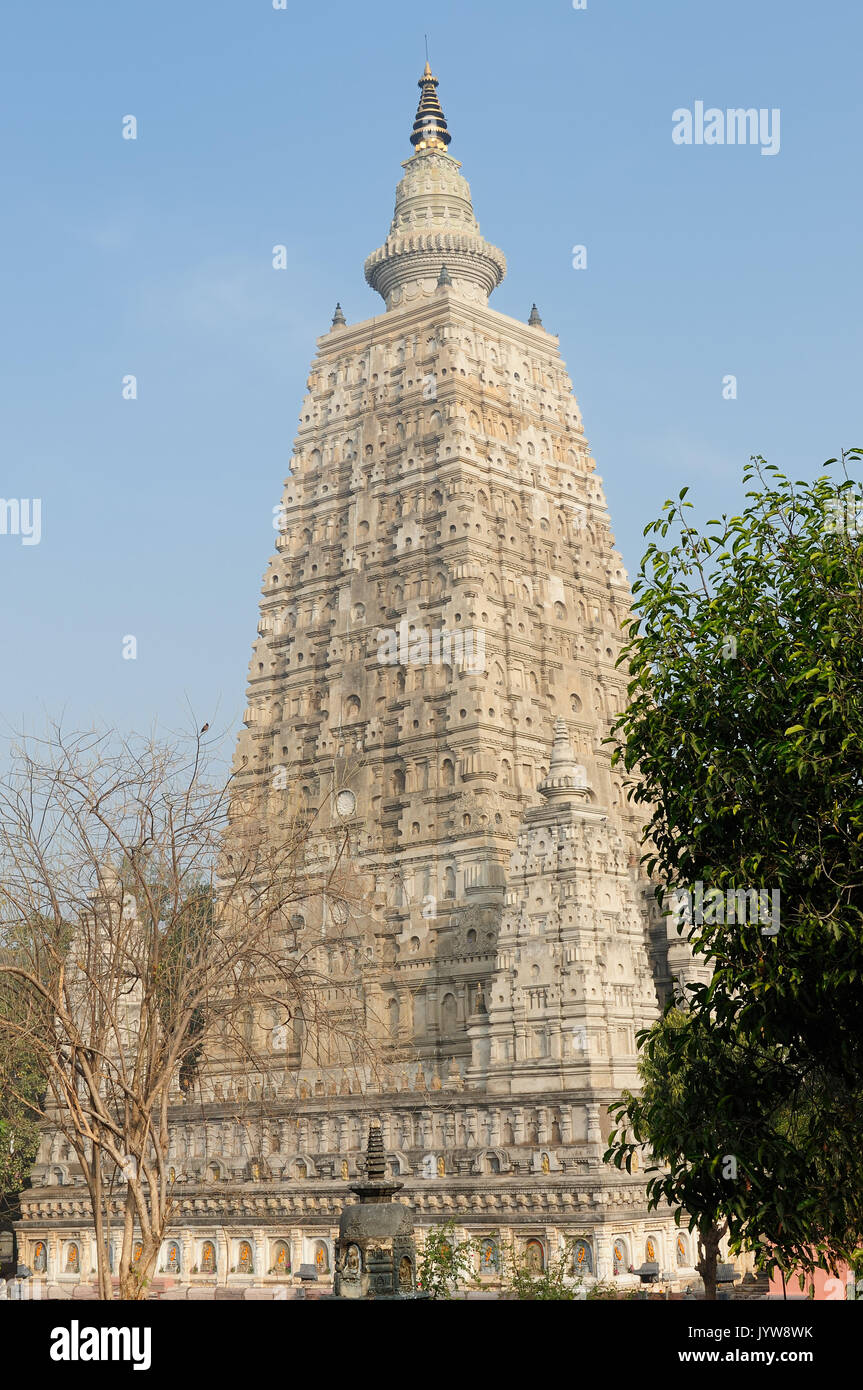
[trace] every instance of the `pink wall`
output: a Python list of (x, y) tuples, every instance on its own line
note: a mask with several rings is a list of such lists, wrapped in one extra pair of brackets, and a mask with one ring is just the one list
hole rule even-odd
[[(796, 1274), (789, 1276), (786, 1280), (785, 1290), (788, 1298), (801, 1298), (808, 1297), (810, 1288), (814, 1282), (815, 1289), (814, 1300), (820, 1301), (845, 1300), (849, 1292), (846, 1288), (847, 1265), (840, 1265), (838, 1276), (831, 1276), (825, 1270), (819, 1269), (812, 1274), (804, 1275), (804, 1288), (800, 1288), (799, 1279)], [(781, 1298), (783, 1294), (783, 1286), (781, 1276), (775, 1272), (770, 1279), (770, 1294)]]

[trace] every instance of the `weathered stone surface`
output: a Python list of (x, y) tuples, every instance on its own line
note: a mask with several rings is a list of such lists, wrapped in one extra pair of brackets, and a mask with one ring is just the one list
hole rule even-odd
[[(351, 325), (339, 308), (316, 347), (265, 577), (235, 766), (237, 793), (266, 793), (274, 837), (291, 814), (314, 814), (308, 849), (309, 873), (346, 865), (350, 891), (341, 899), (311, 892), (291, 921), (295, 950), (325, 984), (315, 1019), (254, 1017), (249, 1040), (269, 1061), (266, 1081), (237, 1056), (210, 1060), (195, 1107), (178, 1102), (171, 1113), (171, 1159), (183, 1279), (235, 1281), (242, 1242), (251, 1245), (253, 1276), (295, 1280), (306, 1263), (328, 1289), (339, 1235), (351, 1235), (345, 1183), (357, 1174), (370, 1113), (380, 1116), (387, 1177), (402, 1181), (419, 1229), (453, 1220), (460, 1230), (498, 1232), (551, 1258), (568, 1238), (588, 1240), (593, 1273), (625, 1279), (652, 1243), (663, 1269), (692, 1269), (692, 1239), (646, 1207), (643, 1179), (602, 1165), (609, 1102), (637, 1082), (635, 1032), (653, 1019), (675, 976), (692, 970), (689, 955), (657, 915), (639, 868), (639, 823), (604, 740), (625, 699), (627, 672), (617, 665), (631, 594), (559, 344), (534, 310), (526, 324), (489, 307), (488, 296), (505, 274), (505, 257), (482, 237), (428, 72), (388, 237), (366, 262), (366, 277), (385, 299), (385, 313)], [(45, 1240), (50, 1276), (62, 1271), (69, 1241), (81, 1244), (83, 1278), (94, 1263), (86, 1197), (59, 1137), (46, 1133), (31, 1189), (22, 1194), (22, 1255)], [(375, 1220), (400, 1223), (380, 1237), (407, 1236), (410, 1217), (382, 1204)]]
[(346, 1206), (341, 1215), (336, 1249), (334, 1291), (336, 1297), (349, 1299), (398, 1298), (423, 1297), (417, 1291), (417, 1257), (413, 1238), (414, 1216), (413, 1210), (392, 1198), (403, 1188), (401, 1183), (387, 1182), (385, 1174), (386, 1162), (379, 1124), (372, 1124), (369, 1130), (364, 1180), (353, 1185), (352, 1190), (360, 1199), (358, 1203)]
[(358, 1205), (347, 1206), (342, 1212), (339, 1224), (339, 1234), (342, 1239), (354, 1239), (362, 1235), (375, 1240), (389, 1240), (401, 1236), (411, 1237), (413, 1230), (413, 1223), (411, 1210), (400, 1203), (366, 1207)]

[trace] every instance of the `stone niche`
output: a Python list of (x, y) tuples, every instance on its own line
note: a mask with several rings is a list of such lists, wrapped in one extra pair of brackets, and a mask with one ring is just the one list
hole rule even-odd
[(353, 1204), (343, 1209), (336, 1249), (336, 1265), (334, 1293), (341, 1298), (374, 1298), (412, 1295), (416, 1293), (416, 1256), (413, 1238), (413, 1213), (411, 1208), (399, 1202), (372, 1205)]

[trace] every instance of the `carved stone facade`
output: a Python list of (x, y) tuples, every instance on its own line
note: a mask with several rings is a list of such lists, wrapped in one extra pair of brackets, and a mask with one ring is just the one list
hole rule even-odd
[[(323, 866), (347, 855), (357, 888), (351, 908), (312, 896), (294, 921), (298, 951), (313, 948), (321, 972), (354, 1001), (378, 1047), (376, 1065), (297, 1019), (280, 1039), (275, 1020), (254, 1019), (258, 1044), (284, 1056), (279, 1078), (249, 1076), (239, 1063), (212, 1069), (195, 1104), (176, 1099), (172, 1145), (178, 1212), (173, 1263), (193, 1279), (285, 1278), (309, 1261), (330, 1274), (338, 1222), (372, 1116), (380, 1116), (387, 1160), (422, 1226), (454, 1219), (464, 1230), (510, 1235), (545, 1261), (568, 1240), (581, 1243), (581, 1267), (610, 1278), (644, 1262), (649, 1241), (662, 1270), (692, 1274), (692, 1239), (646, 1207), (643, 1179), (602, 1165), (610, 1101), (637, 1083), (635, 1038), (670, 989), (667, 934), (639, 870), (639, 824), (604, 740), (625, 699), (626, 671), (616, 666), (631, 595), (558, 341), (538, 319), (525, 324), (489, 308), (488, 295), (505, 275), (505, 257), (482, 238), (428, 69), (390, 233), (366, 263), (366, 278), (385, 298), (386, 312), (349, 327), (340, 311), (318, 343), (276, 524), (276, 546), (266, 571), (235, 768), (239, 789), (268, 787), (274, 833), (288, 811), (314, 811), (309, 860)], [(23, 1249), (44, 1242), (51, 1272), (61, 1274), (70, 1241), (80, 1246), (81, 1278), (89, 1261), (83, 1192), (70, 1191), (71, 1168), (46, 1135), (33, 1190), (23, 1195)]]

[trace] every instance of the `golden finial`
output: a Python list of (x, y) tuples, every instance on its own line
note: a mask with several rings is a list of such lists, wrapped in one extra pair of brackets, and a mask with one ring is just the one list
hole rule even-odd
[(446, 121), (437, 94), (438, 79), (432, 74), (430, 64), (427, 58), (423, 75), (418, 82), (422, 94), (419, 103), (410, 140), (417, 153), (433, 149), (445, 151), (451, 140)]

